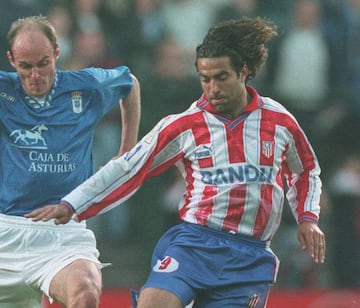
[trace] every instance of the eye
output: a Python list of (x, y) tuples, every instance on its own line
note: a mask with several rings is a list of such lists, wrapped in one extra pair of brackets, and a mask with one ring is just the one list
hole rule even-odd
[(226, 81), (228, 78), (228, 74), (224, 73), (222, 74), (221, 74), (216, 78), (220, 81)]
[(200, 81), (203, 83), (208, 83), (210, 80), (210, 78), (204, 76), (200, 76)]
[(20, 63), (22, 64), (19, 64), (19, 66), (21, 69), (28, 70), (32, 68), (32, 66), (28, 64), (24, 63)]
[(45, 61), (41, 61), (38, 65), (39, 68), (44, 67), (48, 65), (50, 61), (48, 60), (43, 60)]

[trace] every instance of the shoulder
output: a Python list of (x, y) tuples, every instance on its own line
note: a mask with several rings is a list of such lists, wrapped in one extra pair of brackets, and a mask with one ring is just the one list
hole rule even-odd
[(282, 115), (285, 117), (290, 117), (294, 118), (294, 117), (291, 113), (284, 105), (272, 98), (268, 97), (261, 97), (262, 102), (263, 100), (263, 106), (261, 107), (265, 110), (271, 111)]
[(0, 82), (6, 82), (10, 83), (16, 80), (17, 80), (18, 76), (17, 78), (17, 73), (13, 72), (8, 72), (0, 70)]
[(273, 99), (269, 97), (261, 97), (263, 104), (262, 108), (264, 117), (265, 116), (267, 116), (275, 121), (278, 125), (285, 126), (290, 129), (292, 128), (294, 129), (298, 129), (299, 125), (295, 117), (284, 105)]
[(101, 80), (104, 79), (115, 79), (119, 77), (126, 76), (130, 76), (130, 69), (126, 66), (121, 66), (110, 69), (107, 69), (95, 67), (86, 68), (78, 72), (79, 74), (92, 76), (93, 78)]
[(170, 114), (161, 119), (156, 126), (160, 131), (166, 128), (167, 132), (171, 131), (174, 133), (179, 133), (194, 128), (194, 123), (199, 124), (203, 117), (203, 110), (196, 106), (196, 102), (194, 102), (189, 108), (182, 112), (174, 114)]
[(120, 77), (124, 77), (131, 78), (130, 69), (126, 66), (121, 66), (111, 69), (107, 69), (95, 67), (91, 67), (82, 69), (77, 71), (63, 70), (59, 71), (62, 76), (62, 78), (66, 79), (84, 81), (84, 82), (88, 81), (97, 82), (95, 81), (101, 82), (107, 80), (116, 79)]

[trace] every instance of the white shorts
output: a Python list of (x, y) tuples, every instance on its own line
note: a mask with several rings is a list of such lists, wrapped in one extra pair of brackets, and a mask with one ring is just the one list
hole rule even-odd
[(72, 221), (64, 225), (55, 225), (54, 221), (44, 222), (33, 222), (28, 218), (0, 214), (0, 307), (40, 307), (42, 296), (44, 294), (49, 297), (49, 289), (50, 283), (54, 276), (67, 265), (78, 259), (86, 259), (95, 263), (101, 268), (104, 266), (98, 260), (99, 253), (96, 247), (96, 240), (92, 231), (86, 228), (85, 222), (79, 223)]

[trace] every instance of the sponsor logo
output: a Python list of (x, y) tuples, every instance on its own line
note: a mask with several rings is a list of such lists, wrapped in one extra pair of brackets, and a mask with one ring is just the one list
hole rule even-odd
[(18, 147), (22, 147), (36, 149), (46, 149), (47, 147), (46, 141), (42, 135), (43, 131), (47, 131), (49, 129), (43, 124), (39, 124), (41, 125), (37, 125), (32, 128), (28, 130), (24, 129), (18, 129), (11, 132), (10, 137), (13, 141), (14, 144)]
[(4, 92), (0, 92), (0, 98), (4, 99), (10, 102), (15, 102), (15, 97), (8, 94), (9, 93)]
[(209, 171), (200, 171), (202, 177), (201, 179), (204, 183), (213, 185), (230, 184), (236, 184), (256, 182), (265, 183), (271, 183), (272, 179), (273, 167), (260, 167), (248, 164), (244, 165), (233, 166), (228, 168), (221, 168)]
[(195, 151), (195, 157), (196, 159), (200, 159), (204, 158), (211, 157), (213, 153), (212, 147), (210, 146), (202, 145), (200, 148)]
[(12, 140), (15, 147), (25, 149), (29, 149), (27, 156), (29, 162), (28, 171), (36, 173), (69, 173), (75, 171), (76, 167), (75, 163), (71, 161), (69, 153), (52, 153), (45, 151), (48, 149), (46, 140), (42, 135), (44, 131), (48, 131), (48, 129), (43, 123), (28, 130), (26, 129), (19, 129), (13, 130), (10, 134), (10, 139)]
[(167, 273), (175, 271), (178, 269), (179, 265), (178, 261), (173, 258), (169, 257), (171, 256), (167, 256), (162, 260), (158, 260), (156, 264), (153, 268), (154, 271), (157, 272), (167, 272)]

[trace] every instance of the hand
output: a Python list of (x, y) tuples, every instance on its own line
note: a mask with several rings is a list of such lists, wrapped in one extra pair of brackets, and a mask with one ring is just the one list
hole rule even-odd
[(48, 205), (35, 210), (27, 214), (25, 214), (25, 217), (30, 218), (35, 222), (38, 221), (47, 221), (51, 219), (55, 219), (55, 224), (66, 224), (72, 218), (73, 214), (73, 212), (66, 205), (62, 204), (57, 204), (55, 205)]
[(302, 249), (307, 251), (316, 263), (324, 263), (325, 259), (326, 248), (325, 235), (318, 226), (318, 225), (312, 222), (305, 221), (298, 225), (298, 239), (301, 245)]

